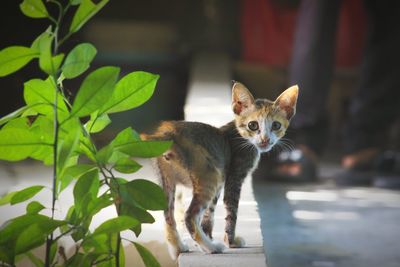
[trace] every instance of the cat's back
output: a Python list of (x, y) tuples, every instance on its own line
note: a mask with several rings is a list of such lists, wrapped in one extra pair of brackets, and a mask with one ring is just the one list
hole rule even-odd
[(182, 159), (184, 159), (189, 165), (200, 157), (205, 157), (219, 166), (217, 167), (223, 167), (228, 153), (229, 153), (229, 145), (223, 133), (220, 129), (204, 123), (184, 121), (163, 121), (154, 133), (146, 136), (146, 139), (167, 140), (172, 140), (173, 144), (172, 149), (179, 153)]
[(157, 129), (153, 135), (154, 136), (164, 139), (169, 139), (177, 143), (185, 143), (189, 142), (194, 145), (198, 145), (203, 146), (207, 148), (219, 147), (220, 145), (224, 145), (225, 141), (224, 135), (219, 129), (208, 124), (203, 123), (199, 122), (181, 121), (164, 121), (159, 125)]

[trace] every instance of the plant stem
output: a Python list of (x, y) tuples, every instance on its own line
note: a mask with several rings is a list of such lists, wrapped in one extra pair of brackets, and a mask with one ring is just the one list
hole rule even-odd
[(96, 261), (92, 262), (92, 266), (94, 266), (100, 263), (108, 261), (113, 258), (111, 257), (113, 256), (107, 256), (107, 257)]
[[(58, 146), (58, 136), (59, 132), (58, 113), (58, 88), (57, 81), (54, 76), (53, 78), (55, 83), (55, 87), (54, 108), (53, 110), (54, 114), (54, 132), (53, 155), (53, 168), (52, 195), (51, 218), (54, 219), (55, 205), (55, 204), (57, 197), (57, 190), (56, 186), (57, 176), (57, 164), (58, 160), (57, 156)], [(49, 267), (51, 263), (50, 262), (50, 252), (51, 246), (53, 242), (53, 233), (51, 233), (46, 242), (46, 248), (45, 267)]]
[[(51, 218), (54, 219), (55, 207), (57, 196), (57, 172), (58, 158), (57, 156), (58, 152), (59, 132), (58, 111), (58, 95), (59, 91), (58, 80), (56, 76), (52, 75), (54, 86), (54, 101), (53, 106), (54, 120), (54, 124), (53, 128), (54, 132), (53, 155), (53, 168), (52, 191), (52, 199), (51, 214)], [(59, 2), (55, 1), (49, 1), (56, 4), (59, 8), (59, 14), (58, 18), (54, 32), (54, 41), (53, 54), (56, 55), (58, 51), (59, 46), (58, 39), (59, 30), (64, 14), (63, 6)], [(46, 241), (45, 267), (50, 267), (51, 264), (50, 259), (50, 254), (51, 246), (53, 242), (54, 233), (52, 232), (48, 237)]]
[(121, 238), (120, 233), (118, 233), (117, 240), (117, 244), (115, 256), (116, 260), (116, 267), (119, 267), (120, 265), (120, 254)]
[[(110, 174), (111, 176), (111, 180), (112, 178), (117, 186), (117, 197), (118, 199), (115, 205), (117, 212), (118, 216), (120, 216), (121, 211), (120, 194), (120, 190), (119, 185), (113, 173), (105, 168)], [(121, 241), (121, 237), (120, 233), (118, 233), (116, 245), (116, 250), (115, 254), (116, 262), (116, 267), (119, 267), (120, 265), (120, 251)]]
[(64, 236), (68, 235), (69, 233), (78, 228), (76, 227), (72, 227), (65, 232), (56, 237), (53, 241), (53, 243), (55, 243)]

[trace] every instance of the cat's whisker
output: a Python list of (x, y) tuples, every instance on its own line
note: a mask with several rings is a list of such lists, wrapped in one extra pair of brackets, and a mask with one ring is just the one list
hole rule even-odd
[(254, 146), (246, 140), (243, 142), (238, 144), (237, 148), (239, 149), (237, 151), (239, 152), (246, 149), (254, 149)]
[(295, 149), (293, 144), (291, 140), (285, 138), (281, 138), (283, 139), (279, 140), (277, 144), (276, 143), (277, 150), (279, 149), (278, 153), (283, 153), (281, 152), (289, 151), (289, 152), (294, 150)]

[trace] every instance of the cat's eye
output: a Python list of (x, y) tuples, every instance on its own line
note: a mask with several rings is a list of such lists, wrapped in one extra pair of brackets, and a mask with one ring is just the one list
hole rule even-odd
[(257, 131), (259, 128), (258, 122), (254, 121), (250, 121), (248, 124), (248, 128), (252, 131)]
[(277, 121), (274, 121), (272, 124), (271, 129), (275, 131), (280, 129), (281, 127), (281, 123)]

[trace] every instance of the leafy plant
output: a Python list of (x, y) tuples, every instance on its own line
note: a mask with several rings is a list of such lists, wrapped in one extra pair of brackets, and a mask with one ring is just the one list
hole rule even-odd
[[(34, 40), (31, 46), (11, 46), (0, 51), (0, 77), (8, 75), (20, 69), (33, 60), (37, 59), (41, 70), (49, 77), (45, 79), (33, 79), (24, 83), (24, 98), (26, 105), (6, 116), (0, 119), (0, 160), (17, 161), (31, 158), (53, 166), (52, 188), (52, 204), (50, 208), (37, 201), (31, 201), (27, 205), (25, 214), (11, 219), (0, 227), (0, 266), (15, 266), (17, 260), (21, 255), (29, 258), (35, 266), (124, 266), (124, 256), (120, 232), (130, 229), (138, 236), (141, 232), (141, 224), (155, 222), (148, 210), (162, 210), (166, 208), (166, 201), (163, 191), (158, 185), (146, 180), (137, 180), (129, 181), (116, 176), (116, 170), (120, 173), (133, 173), (142, 167), (130, 157), (155, 157), (167, 150), (172, 143), (167, 141), (143, 141), (137, 132), (130, 128), (123, 130), (107, 145), (99, 149), (92, 139), (92, 135), (101, 131), (112, 122), (107, 114), (128, 110), (139, 106), (148, 100), (152, 95), (159, 76), (154, 74), (139, 71), (130, 73), (120, 79), (120, 68), (112, 66), (101, 67), (88, 74), (84, 79), (73, 102), (64, 93), (64, 80), (77, 78), (86, 71), (97, 52), (95, 47), (88, 43), (79, 44), (68, 53), (61, 52), (61, 47), (70, 36), (75, 33), (92, 17), (107, 4), (110, 0), (101, 0), (95, 3), (90, 0), (47, 0), (46, 4), (41, 0), (23, 0), (19, 7), (27, 17), (50, 20), (51, 26)], [(55, 204), (61, 192), (75, 180), (73, 191), (74, 205), (70, 207), (64, 219), (55, 219)], [(45, 187), (41, 185), (34, 185), (16, 192), (9, 193), (0, 199), (0, 205), (8, 204), (12, 205), (29, 200)], [(89, 230), (93, 216), (103, 209), (111, 205), (115, 206), (118, 216), (104, 222), (93, 231)], [(133, 241), (129, 240), (137, 249), (146, 266), (160, 266), (156, 260), (147, 249)], [(68, 259), (57, 241), (70, 236), (76, 243), (77, 250)], [(43, 245), (47, 248), (44, 259), (37, 258), (32, 252), (33, 249)], [(66, 32), (62, 30), (65, 16), (73, 12), (72, 22)], [(47, 5), (56, 5), (57, 17), (50, 13)], [(39, 213), (46, 209), (51, 209), (51, 217)], [(82, 163), (81, 157), (87, 158), (86, 163)]]

